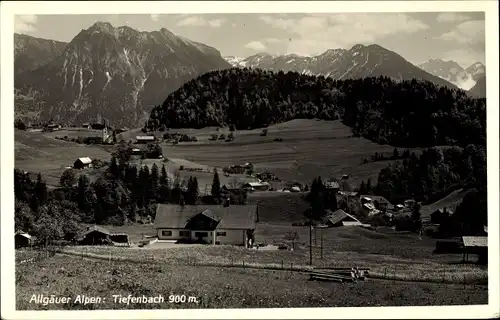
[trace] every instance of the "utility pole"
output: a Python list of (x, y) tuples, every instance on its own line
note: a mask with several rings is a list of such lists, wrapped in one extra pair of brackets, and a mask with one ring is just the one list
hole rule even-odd
[(323, 228), (321, 228), (320, 239), (320, 247), (321, 247), (320, 251), (321, 255), (321, 259), (323, 259)]
[(310, 224), (309, 233), (309, 237), (310, 243), (309, 248), (310, 246), (310, 261), (309, 263), (312, 267), (312, 220), (310, 217), (309, 226)]

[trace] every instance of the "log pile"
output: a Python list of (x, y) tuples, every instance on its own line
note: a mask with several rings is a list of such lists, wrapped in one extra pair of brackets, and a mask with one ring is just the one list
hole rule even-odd
[(352, 268), (326, 268), (316, 269), (310, 273), (310, 280), (330, 281), (337, 282), (356, 282), (360, 280), (365, 280), (369, 274), (369, 268), (362, 268), (354, 267)]

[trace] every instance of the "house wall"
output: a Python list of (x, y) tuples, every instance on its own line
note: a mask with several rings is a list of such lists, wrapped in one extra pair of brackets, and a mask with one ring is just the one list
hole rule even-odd
[[(201, 237), (198, 237), (198, 233), (204, 233), (204, 235), (200, 239), (208, 244), (214, 244), (214, 242), (223, 245), (245, 245), (247, 238), (245, 229), (218, 229), (214, 231), (210, 230), (194, 230), (180, 229), (162, 228), (158, 228), (157, 231), (157, 236), (159, 240), (188, 240), (197, 241)], [(163, 231), (171, 232), (170, 236), (163, 235)], [(181, 232), (185, 232), (188, 234), (185, 236), (181, 236)], [(222, 234), (217, 235), (217, 233), (226, 233)]]
[(217, 236), (216, 234), (216, 242), (219, 242), (220, 244), (239, 245), (245, 245), (246, 239), (246, 230), (242, 229), (217, 229), (216, 232), (221, 233), (225, 233), (225, 236), (221, 235)]
[[(157, 231), (157, 236), (159, 240), (185, 240), (189, 239), (191, 234), (189, 230), (183, 229), (163, 228), (158, 228)], [(164, 235), (162, 231), (171, 232), (171, 235)], [(187, 232), (187, 235), (182, 235), (181, 237), (181, 232)]]
[[(216, 231), (208, 230), (192, 230), (191, 233), (191, 239), (194, 241), (198, 241), (199, 239), (209, 244), (213, 244), (214, 242), (214, 232)], [(198, 233), (205, 234), (205, 236), (200, 237), (199, 238)]]

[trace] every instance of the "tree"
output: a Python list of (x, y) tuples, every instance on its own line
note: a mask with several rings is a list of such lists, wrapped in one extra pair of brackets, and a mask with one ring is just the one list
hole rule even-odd
[(399, 152), (397, 148), (394, 148), (393, 155), (393, 159), (398, 159), (400, 155), (399, 156)]
[(126, 164), (129, 162), (132, 155), (132, 150), (131, 146), (127, 145), (125, 141), (122, 140), (119, 144), (116, 151), (115, 155), (118, 160), (119, 164)]
[(162, 165), (162, 167), (159, 182), (159, 200), (161, 203), (165, 203), (169, 201), (170, 200), (170, 196), (169, 179), (168, 174), (166, 170), (165, 165)]
[(367, 179), (366, 188), (366, 192), (369, 193), (372, 191), (371, 178), (369, 178)]
[(415, 203), (412, 209), (411, 218), (412, 219), (413, 229), (416, 231), (420, 231), (422, 226), (421, 218), (421, 214), (420, 209), (421, 211), (421, 206), (419, 203)]
[(40, 206), (44, 205), (48, 198), (48, 196), (47, 187), (45, 182), (42, 177), (41, 173), (39, 173), (37, 177), (37, 180), (35, 184), (34, 190), (34, 194), (36, 198), (38, 205)]
[(73, 169), (68, 169), (64, 171), (60, 178), (60, 186), (63, 188), (69, 189), (73, 187), (77, 182), (77, 177)]
[(14, 127), (17, 129), (22, 130), (26, 130), (26, 126), (24, 122), (20, 119), (16, 119), (14, 123)]
[(187, 188), (186, 195), (185, 199), (187, 204), (195, 205), (197, 203), (199, 195), (199, 191), (198, 182), (196, 177), (190, 177), (187, 183)]
[(358, 192), (361, 194), (365, 194), (367, 193), (367, 189), (364, 181), (363, 179), (362, 181), (359, 188)]
[(83, 212), (88, 214), (92, 213), (93, 208), (97, 200), (94, 191), (91, 187), (90, 179), (85, 175), (80, 175), (78, 180), (76, 200), (79, 209)]
[(158, 199), (159, 181), (159, 171), (157, 166), (156, 163), (154, 163), (151, 170), (150, 179), (150, 185), (149, 190), (150, 196), (151, 198), (156, 200)]
[(114, 178), (119, 179), (121, 178), (120, 169), (119, 169), (116, 157), (113, 155), (111, 158), (109, 169), (109, 172)]
[(314, 179), (311, 185), (310, 191), (306, 197), (306, 200), (310, 203), (311, 209), (311, 213), (313, 218), (317, 218), (321, 217), (324, 213), (325, 205), (324, 184), (320, 176)]
[(218, 174), (217, 169), (214, 169), (213, 179), (211, 188), (211, 192), (212, 196), (216, 199), (217, 202), (220, 201), (221, 195), (221, 187), (219, 178)]
[(155, 144), (148, 144), (147, 149), (147, 151), (148, 157), (155, 158), (159, 158), (163, 155), (163, 151), (161, 147), (158, 143), (153, 143)]
[(296, 232), (294, 232), (290, 231), (285, 234), (285, 240), (288, 241), (292, 242), (292, 247), (294, 251), (295, 249), (295, 243), (299, 238), (299, 234)]

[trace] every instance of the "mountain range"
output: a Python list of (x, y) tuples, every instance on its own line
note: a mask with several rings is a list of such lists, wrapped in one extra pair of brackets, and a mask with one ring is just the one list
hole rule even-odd
[(458, 88), (450, 82), (417, 67), (405, 59), (401, 55), (375, 44), (366, 46), (358, 44), (349, 49), (330, 49), (319, 55), (310, 57), (306, 57), (293, 54), (275, 56), (265, 53), (261, 53), (245, 58), (240, 58), (232, 56), (224, 58), (235, 67), (259, 68), (267, 70), (276, 71), (282, 70), (283, 72), (293, 71), (308, 75), (321, 75), (327, 77), (331, 77), (338, 80), (370, 77), (387, 76), (398, 81), (405, 80), (417, 79), (430, 81), (436, 84), (456, 88)]
[[(76, 124), (101, 117), (109, 120), (114, 126), (136, 126), (147, 119), (153, 106), (162, 103), (166, 96), (188, 81), (211, 70), (224, 69), (232, 67), (221, 56), (220, 52), (212, 47), (177, 36), (164, 28), (158, 31), (148, 32), (141, 32), (125, 26), (116, 28), (105, 22), (98, 22), (87, 29), (83, 30), (66, 45), (61, 44), (49, 46), (50, 40), (29, 41), (32, 54), (26, 52), (30, 50), (15, 50), (16, 71), (15, 80), (15, 93), (16, 116), (32, 118), (48, 119), (69, 124)], [(23, 36), (15, 35), (16, 49), (21, 46)], [(38, 65), (24, 56), (28, 57), (39, 56)]]
[(455, 88), (469, 86), (474, 96), (485, 96), (484, 65), (477, 63), (464, 70), (457, 63), (432, 60), (417, 67), (396, 53), (377, 45), (356, 45), (349, 49), (330, 49), (317, 56), (305, 57), (293, 54), (277, 56), (261, 53), (246, 58), (222, 57), (217, 49), (176, 35), (164, 28), (158, 31), (146, 32), (138, 31), (127, 26), (115, 27), (106, 22), (97, 22), (87, 29), (82, 30), (68, 43), (15, 34), (14, 60), (15, 78), (15, 116), (27, 120), (52, 120), (66, 124), (78, 124), (102, 118), (106, 119), (115, 126), (138, 127), (147, 119), (153, 107), (162, 103), (168, 95), (185, 83), (209, 71), (237, 67), (258, 68), (273, 71), (293, 71), (305, 74), (327, 76), (336, 79), (354, 79), (368, 77), (386, 76), (399, 81), (415, 79), (427, 80), (439, 85)]
[(477, 62), (464, 69), (464, 68), (454, 61), (446, 61), (439, 59), (432, 59), (424, 63), (418, 65), (418, 67), (428, 72), (452, 83), (465, 90), (470, 90), (477, 82), (481, 77), (485, 76), (485, 67), (481, 62)]
[(67, 45), (67, 43), (59, 41), (42, 39), (22, 34), (15, 33), (14, 36), (14, 68), (15, 68), (14, 72), (16, 75), (26, 71), (32, 71), (49, 62), (57, 56), (62, 53)]

